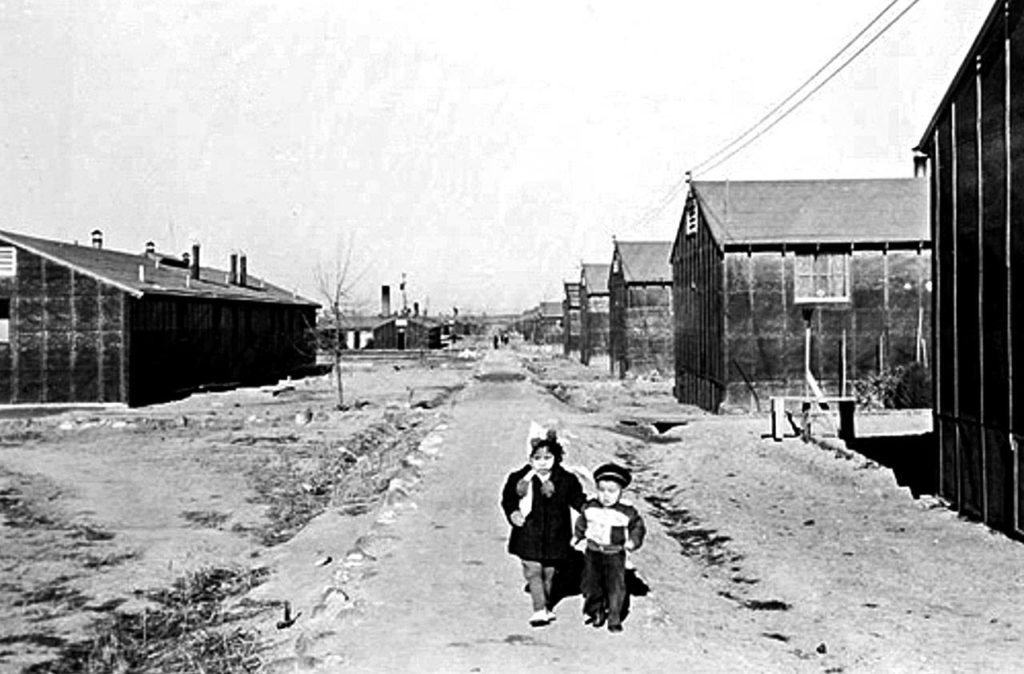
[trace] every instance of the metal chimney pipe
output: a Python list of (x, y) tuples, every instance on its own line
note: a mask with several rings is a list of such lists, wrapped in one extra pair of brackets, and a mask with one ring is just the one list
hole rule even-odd
[(197, 242), (192, 245), (192, 251), (190, 261), (190, 277), (197, 280), (200, 278), (200, 246)]
[(234, 285), (238, 283), (238, 255), (235, 253), (230, 253), (230, 268), (228, 280), (228, 284)]
[(390, 300), (390, 285), (383, 285), (381, 288), (381, 315), (385, 317), (391, 315)]
[(243, 252), (239, 258), (239, 267), (238, 284), (241, 286), (247, 286), (247, 257)]

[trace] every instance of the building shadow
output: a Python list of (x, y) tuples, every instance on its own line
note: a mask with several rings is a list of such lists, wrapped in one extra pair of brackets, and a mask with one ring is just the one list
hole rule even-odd
[(914, 497), (936, 493), (938, 488), (938, 450), (935, 432), (928, 432), (921, 434), (908, 434), (885, 436), (868, 436), (849, 439), (845, 442), (848, 448), (892, 470), (898, 485), (909, 488)]

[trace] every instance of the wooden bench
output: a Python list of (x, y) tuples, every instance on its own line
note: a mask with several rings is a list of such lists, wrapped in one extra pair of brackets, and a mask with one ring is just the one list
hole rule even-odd
[(809, 439), (812, 418), (829, 414), (834, 407), (838, 409), (839, 421), (837, 432), (838, 437), (843, 440), (850, 440), (855, 437), (854, 418), (856, 399), (852, 397), (775, 396), (770, 398), (771, 404), (771, 435), (774, 440), (781, 441), (785, 435), (785, 427), (792, 422), (786, 405), (800, 403), (800, 411), (803, 421), (803, 427), (797, 431), (797, 435), (802, 434), (805, 439)]

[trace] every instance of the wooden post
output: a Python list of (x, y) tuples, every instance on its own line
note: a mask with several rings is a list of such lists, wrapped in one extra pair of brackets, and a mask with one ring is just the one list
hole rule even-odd
[(918, 329), (914, 334), (913, 363), (921, 363), (922, 355), (922, 344), (925, 340), (925, 308), (919, 301), (918, 306)]
[[(931, 160), (932, 164), (931, 214), (932, 257), (930, 266), (933, 270), (931, 299), (932, 305), (932, 342), (933, 362), (937, 362), (937, 355), (946, 348), (942, 342), (940, 325), (943, 315), (943, 309), (939, 300), (942, 277), (941, 262), (940, 232), (945, 214), (940, 210), (941, 168), (941, 152), (939, 130), (937, 125), (933, 133), (932, 154)], [(945, 429), (939, 417), (940, 412), (944, 413), (941, 403), (944, 385), (937, 367), (932, 375), (933, 411), (933, 423), (939, 448), (938, 483), (937, 493), (943, 495), (945, 480), (945, 446), (944, 439)]]
[(962, 508), (963, 456), (960, 434), (960, 410), (959, 403), (960, 397), (959, 374), (960, 370), (959, 355), (959, 339), (958, 306), (960, 301), (958, 289), (959, 248), (956, 234), (958, 226), (958, 192), (957, 188), (959, 165), (958, 167), (957, 108), (955, 100), (950, 106), (950, 137), (951, 189), (952, 264), (953, 266), (950, 280), (953, 302), (951, 313), (951, 323), (953, 331), (950, 353), (942, 353), (942, 360), (949, 358), (953, 365), (953, 416), (956, 420), (954, 436), (955, 455), (954, 460), (956, 475), (956, 500), (957, 508)]
[(811, 370), (811, 364), (810, 360), (811, 354), (811, 321), (813, 314), (813, 308), (805, 308), (803, 311), (803, 317), (805, 321), (804, 352), (804, 365), (803, 394), (805, 398), (808, 397), (808, 381)]
[(776, 441), (782, 441), (784, 436), (784, 429), (786, 421), (785, 410), (785, 399), (781, 397), (773, 397), (770, 399), (771, 411), (771, 426), (772, 438)]
[(845, 398), (838, 401), (839, 423), (838, 435), (841, 440), (846, 441), (853, 440), (855, 437), (854, 414), (855, 410), (855, 400)]
[(984, 210), (985, 212), (983, 158), (984, 154), (982, 120), (982, 97), (983, 93), (981, 69), (983, 60), (979, 54), (975, 59), (975, 130), (976, 156), (975, 169), (977, 173), (976, 189), (977, 205), (977, 240), (975, 253), (977, 257), (977, 322), (978, 350), (976, 364), (978, 368), (979, 398), (979, 442), (981, 450), (981, 465), (982, 517), (985, 522), (989, 522), (988, 465), (988, 442), (985, 432), (987, 419), (985, 409), (985, 373), (984, 272)]
[(841, 395), (846, 398), (847, 394), (847, 329), (844, 327), (841, 334), (841, 369), (840, 373), (841, 379)]
[[(1014, 368), (1013, 345), (1013, 319), (1014, 315), (1012, 294), (1013, 268), (1011, 250), (1013, 221), (1012, 216), (1012, 191), (1013, 187), (1011, 142), (1013, 138), (1011, 131), (1013, 120), (1011, 116), (1011, 99), (1012, 87), (1011, 66), (1011, 41), (1009, 29), (1009, 0), (1005, 0), (1003, 8), (1004, 20), (1004, 59), (1005, 63), (1004, 80), (1004, 133), (1005, 169), (1005, 261), (1007, 272), (1007, 373), (1008, 417), (1013, 430), (1014, 408), (1015, 404), (1013, 374)], [(1011, 431), (1009, 445), (1011, 449), (1013, 465), (1011, 485), (1014, 529), (1019, 533), (1024, 527), (1020, 517), (1020, 503), (1021, 489), (1020, 460), (1016, 438)]]

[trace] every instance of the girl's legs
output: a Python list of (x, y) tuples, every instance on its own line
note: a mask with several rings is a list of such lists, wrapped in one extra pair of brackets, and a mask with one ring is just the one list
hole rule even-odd
[(544, 603), (543, 608), (547, 610), (553, 608), (551, 604), (553, 581), (554, 575), (556, 570), (554, 566), (545, 565), (542, 566), (542, 581), (544, 597)]
[[(544, 611), (546, 607), (545, 575), (542, 563), (538, 561), (526, 560), (522, 560), (523, 573), (528, 585), (534, 611)], [(550, 588), (550, 579), (547, 584)]]

